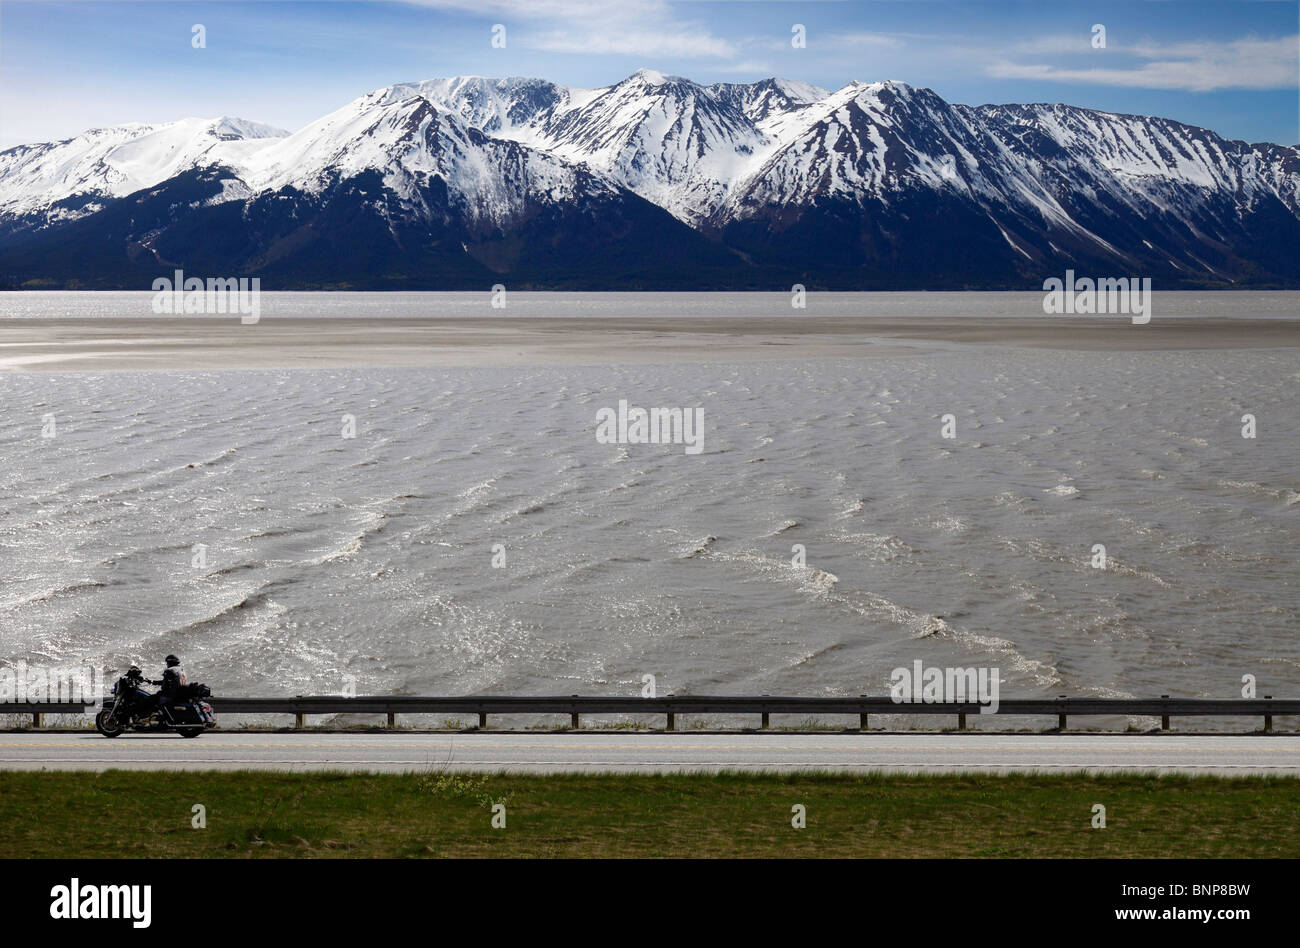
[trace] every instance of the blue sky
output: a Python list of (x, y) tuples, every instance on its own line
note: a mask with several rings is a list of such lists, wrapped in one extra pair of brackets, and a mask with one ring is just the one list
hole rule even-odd
[[(667, 0), (415, 0), (401, 3), (351, 2), (73, 2), (5, 0), (0, 6), (0, 146), (68, 137), (90, 126), (229, 114), (293, 130), (372, 89), (395, 82), (461, 74), (538, 76), (575, 86), (607, 86), (643, 66), (705, 82), (749, 81), (777, 74), (836, 89), (851, 80), (895, 79), (932, 88), (949, 101), (969, 103), (1052, 101), (1115, 111), (1162, 115), (1251, 141), (1300, 142), (1299, 0), (1181, 0), (958, 2), (915, 0), (843, 2), (671, 2)], [(206, 27), (206, 49), (190, 45), (194, 23)], [(505, 49), (491, 47), (492, 25), (505, 25)], [(791, 47), (793, 24), (806, 27), (806, 48)], [(1106, 48), (1092, 47), (1094, 23), (1106, 27)]]

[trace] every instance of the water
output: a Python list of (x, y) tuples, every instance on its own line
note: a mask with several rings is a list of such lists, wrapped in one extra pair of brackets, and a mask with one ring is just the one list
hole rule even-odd
[[(493, 309), (490, 287), (481, 292), (368, 292), (346, 293), (310, 292), (261, 292), (260, 311), (262, 318), (325, 317), (333, 316), (398, 318), (500, 316), (617, 318), (659, 316), (704, 317), (807, 316), (952, 317), (1044, 316), (1042, 292), (931, 292), (807, 293), (805, 310), (793, 310), (789, 293), (584, 293), (508, 292), (504, 309)], [(0, 293), (0, 318), (45, 317), (79, 317), (84, 318), (153, 316), (150, 291), (96, 292), (20, 291)], [(1300, 292), (1244, 292), (1162, 291), (1153, 291), (1153, 316), (1196, 316), (1300, 318)]]
[[(656, 674), (660, 693), (882, 694), (895, 665), (997, 665), (1004, 696), (1239, 696), (1242, 674), (1257, 675), (1261, 695), (1300, 692), (1300, 481), (1295, 462), (1300, 351), (1073, 352), (951, 347), (926, 354), (846, 360), (605, 366), (3, 375), (0, 438), (0, 621), (6, 661), (155, 665), (170, 651), (222, 695), (337, 693), (355, 675), (358, 693), (640, 693), (642, 674)], [(619, 403), (703, 408), (704, 452), (690, 457), (681, 446), (597, 444), (596, 410)], [(1259, 418), (1259, 438), (1240, 437), (1242, 413)], [(1093, 544), (1106, 544), (1110, 569), (1090, 567)], [(957, 440), (939, 438), (942, 414), (956, 415)], [(57, 437), (39, 437), (43, 414), (55, 413)], [(791, 566), (794, 544), (805, 546), (808, 570)], [(356, 416), (357, 437), (341, 438), (343, 415)], [(494, 544), (504, 545), (505, 567), (492, 567)], [(206, 566), (193, 566), (196, 544), (206, 544)]]

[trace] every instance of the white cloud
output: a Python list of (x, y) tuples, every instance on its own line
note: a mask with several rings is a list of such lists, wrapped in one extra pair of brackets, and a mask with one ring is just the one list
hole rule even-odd
[[(1146, 42), (1129, 47), (1109, 43), (1106, 49), (1088, 50), (1088, 55), (1101, 62), (1111, 59), (1127, 59), (1129, 64), (1086, 67), (1020, 63), (999, 59), (988, 68), (989, 74), (999, 78), (1027, 79), (1204, 92), (1220, 89), (1283, 89), (1297, 86), (1300, 37), (1293, 35), (1269, 40), (1246, 38), (1221, 43), (1205, 42), (1163, 45)], [(1044, 38), (1039, 52), (1047, 51), (1055, 38)]]
[(553, 52), (694, 58), (708, 57), (731, 58), (737, 52), (734, 45), (711, 35), (685, 28), (678, 31), (670, 31), (666, 29), (637, 31), (592, 29), (576, 30), (555, 30), (526, 37), (522, 43), (525, 47)]
[[(865, 32), (843, 32), (832, 30), (823, 31), (813, 30), (808, 35), (808, 49), (820, 52), (831, 50), (840, 51), (895, 49), (902, 48), (905, 44), (899, 35)], [(789, 50), (791, 46), (789, 35), (776, 37), (749, 37), (744, 45), (758, 49), (779, 50)]]
[[(497, 19), (506, 26), (509, 44), (551, 52), (694, 58), (734, 58), (739, 50), (735, 43), (712, 34), (701, 22), (682, 17), (664, 0), (484, 0), (414, 0), (418, 5), (484, 14)], [(536, 32), (531, 26), (545, 23), (546, 29)], [(512, 23), (518, 21), (522, 26), (512, 31)]]
[[(1019, 53), (1045, 55), (1087, 53), (1091, 51), (1092, 32), (1077, 32), (1069, 34), (1044, 35), (1017, 42), (1012, 48), (1014, 52)], [(1114, 44), (1109, 44), (1113, 51)]]

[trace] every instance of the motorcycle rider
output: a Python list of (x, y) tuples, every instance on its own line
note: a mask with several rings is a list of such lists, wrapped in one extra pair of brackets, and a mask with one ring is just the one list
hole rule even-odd
[(180, 660), (175, 654), (169, 654), (165, 659), (165, 667), (162, 680), (156, 683), (161, 685), (160, 695), (167, 700), (174, 700), (180, 697), (180, 690), (187, 682), (187, 677), (182, 669)]
[(178, 699), (182, 688), (187, 682), (187, 678), (181, 666), (179, 658), (172, 653), (165, 657), (165, 666), (162, 678), (158, 680), (145, 679), (149, 684), (161, 686), (160, 691), (153, 695), (147, 710), (151, 711), (157, 709), (163, 700), (170, 702)]
[(166, 666), (162, 672), (162, 697), (177, 698), (181, 689), (186, 683), (185, 668), (181, 668), (181, 660), (173, 655), (168, 655), (165, 660)]

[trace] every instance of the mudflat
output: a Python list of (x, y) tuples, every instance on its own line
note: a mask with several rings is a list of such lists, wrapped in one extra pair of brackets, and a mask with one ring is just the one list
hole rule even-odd
[(646, 363), (733, 360), (891, 356), (966, 345), (1100, 351), (1188, 350), (1300, 347), (1300, 320), (1202, 317), (1152, 319), (1148, 324), (1133, 324), (1128, 317), (789, 317), (658, 318), (636, 317), (609, 319), (524, 317), (420, 318), (267, 318), (245, 325), (236, 317), (0, 318), (0, 371), (90, 371), (356, 367)]

